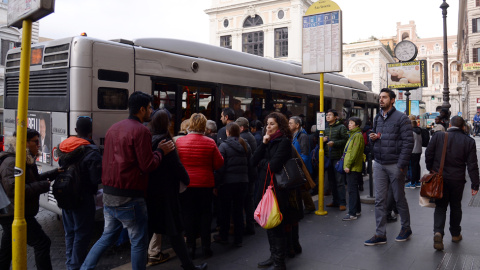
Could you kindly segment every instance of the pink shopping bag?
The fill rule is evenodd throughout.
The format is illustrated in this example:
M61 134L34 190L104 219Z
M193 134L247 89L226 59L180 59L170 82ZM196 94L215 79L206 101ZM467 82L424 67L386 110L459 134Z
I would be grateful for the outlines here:
M279 225L282 221L283 217L280 211L277 200L275 194L272 189L274 189L273 180L273 175L270 170L270 167L268 167L267 172L267 179L269 174L271 178L270 184L265 192L265 185L264 188L264 194L254 213L254 218L258 224L262 227L266 229L271 229Z

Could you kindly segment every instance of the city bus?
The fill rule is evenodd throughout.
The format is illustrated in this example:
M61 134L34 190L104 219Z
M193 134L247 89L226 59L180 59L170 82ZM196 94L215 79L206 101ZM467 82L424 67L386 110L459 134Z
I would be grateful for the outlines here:
M434 119L441 114L438 112L428 112L420 115L420 126L423 128L431 129L434 123Z
M32 59L30 69L30 79L28 125L41 133L42 154L38 159L39 170L47 170L58 166L57 145L69 136L75 134L75 124L78 116L90 116L93 120L93 141L102 148L107 130L113 124L128 117L127 103L129 95L135 91L141 91L153 95L154 107L167 109L172 115L171 133L176 134L182 121L189 118L192 113L201 113L221 126L220 113L222 108L233 107L237 116L261 120L270 112L279 111L288 115L304 115L307 129L316 123L316 113L319 109L319 75L303 75L299 64L269 59L220 47L188 41L160 38L108 41L82 36L78 36L32 44ZM354 115L365 121L373 119L378 107L378 96L361 83L346 78L338 74L325 74L325 110L336 109L343 120ZM18 86L21 48L14 48L7 52L5 74L4 117L4 134L9 137L15 130L16 111L18 99ZM41 198L42 207L60 214L53 195L49 193Z

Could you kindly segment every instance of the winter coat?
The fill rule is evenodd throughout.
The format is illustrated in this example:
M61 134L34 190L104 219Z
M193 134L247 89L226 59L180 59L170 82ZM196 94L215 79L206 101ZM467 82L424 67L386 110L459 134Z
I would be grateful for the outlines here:
M218 174L216 186L219 186L227 184L242 183L249 183L249 164L251 153L250 147L246 143L247 147L247 152L238 140L238 138L233 137L229 137L220 145L219 150L224 159L224 163L222 167L215 173L219 173Z
M478 190L479 186L479 171L477 159L475 140L467 135L463 133L463 131L457 128L449 128L447 132L448 134L448 139L445 159L443 171L443 178L445 182L457 182L463 184L466 182L465 176L465 171L467 168L471 181L471 188L474 190ZM425 152L425 161L427 170L438 172L440 167L442 153L445 136L445 132L435 132L431 139Z
M365 147L364 139L359 126L348 132L350 138L349 139L345 147L346 154L344 158L344 169L348 167L351 171L358 172L362 172L364 159L364 145ZM346 148L348 144L348 149Z
M110 127L107 132L105 138L105 144L102 167L102 180L104 193L118 196L129 197L144 197L148 184L148 173L157 168L162 159L161 149L152 153L152 137L150 131L134 115L127 119L120 121Z
M82 193L89 194L96 194L99 184L101 184L102 168L102 157L98 147L95 145L84 139L72 136L60 143L57 148L57 154L59 157L59 163L60 167L65 167L78 161L80 179L84 182Z
M189 133L188 135L178 138L176 142L176 147L181 161L188 173L190 180L189 188L204 187L214 187L215 184L213 171L219 169L223 166L224 160L213 140L202 134L196 133Z
M183 225L179 197L180 181L188 187L190 180L186 170L180 161L177 151L175 150L165 156L157 169L149 174L149 178L147 194L147 205L149 226L155 233L164 234L171 236L177 235L183 231ZM164 139L171 140L165 136L155 135L152 138L152 151L158 143Z
M263 140L263 137L262 132L263 131L259 130L257 131L253 134L256 141L256 145L257 147L261 145ZM256 151L252 151L253 154Z
M219 129L221 130L218 130L216 143L218 147L219 145L227 139L226 130L226 126L223 127Z
M25 200L24 204L25 210L25 217L35 217L39 210L39 199L40 195L49 191L50 185L47 178L53 180L57 171L57 169L45 173L41 175L38 172L37 166L35 162L36 157L32 156L27 149L26 159L25 176ZM0 153L0 157L7 156L0 165L0 173L2 186L11 203L5 209L7 213L0 216L13 216L14 212L15 179L14 173L15 163L15 138L9 138L9 143L10 147L8 151Z
M254 136L250 131L246 130L240 133L240 137L245 140L250 147L251 151L251 153L254 153L258 145L256 140Z
M279 173L283 166L290 158L294 157L292 151L293 149L290 141L286 136L282 136L271 141L267 144L262 143L256 150L251 161L252 165L257 168L259 176L259 190L263 191L258 193L258 197L256 201L260 201L264 193L264 187L267 188L271 180L270 176L267 176L267 169L269 165L273 174ZM283 216L283 222L287 224L297 222L303 217L303 203L298 189L292 190L280 190L277 186L275 177L274 175L273 180L277 199L280 210Z
M411 122L405 114L392 107L387 113L386 119L384 119L382 110L375 118L373 133L381 133L381 138L372 142L373 148L374 160L380 164L384 165L393 164L397 164L397 167L403 169L409 165L414 144L413 139L412 126Z
M330 152L328 149L327 142L324 142L325 155L331 159L337 160L341 158L346 143L348 139L347 129L340 121L336 121L333 125L327 125L325 129L325 136L328 137L328 141L333 141L334 143L332 147Z
M413 127L413 131L414 145L412 153L419 154L423 153L422 152L422 143L421 128L417 127Z
M310 153L309 140L308 136L306 132L303 128L299 128L301 129L296 133L295 134L293 138L292 143L295 148L300 155L306 167L311 175L313 171L312 166Z

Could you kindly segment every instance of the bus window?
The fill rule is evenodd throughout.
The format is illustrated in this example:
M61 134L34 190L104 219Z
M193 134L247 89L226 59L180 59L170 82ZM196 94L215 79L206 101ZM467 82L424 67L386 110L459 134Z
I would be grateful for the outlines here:
M279 112L285 115L287 119L293 116L298 116L306 114L306 105L302 101L302 95L296 95L288 93L283 93L273 92L272 97L275 111Z
M179 125L176 120L176 113L177 115L176 106L176 94L175 90L177 85L170 85L157 82L154 89L153 94L154 101L153 106L154 109L164 109L170 112L171 116L171 124L169 128L171 134L176 134L177 130L177 126Z
M98 105L97 103L99 109L114 110L126 110L128 107L128 98L129 94L127 89L100 87L98 90Z
M233 109L235 113L235 118L242 117L249 119L253 119L258 116L256 115L257 111L253 108L258 108L258 105L262 106L262 97L263 91L253 90L249 87L236 86L230 85L222 85L220 101L220 105L221 109L229 107ZM257 99L254 98L256 95ZM261 107L260 112L261 114Z
M211 88L196 86L189 86L181 85L182 93L182 110L183 112L182 121L186 119L190 118L193 113L201 113L205 115L208 120L212 119L211 111L213 106L213 92Z

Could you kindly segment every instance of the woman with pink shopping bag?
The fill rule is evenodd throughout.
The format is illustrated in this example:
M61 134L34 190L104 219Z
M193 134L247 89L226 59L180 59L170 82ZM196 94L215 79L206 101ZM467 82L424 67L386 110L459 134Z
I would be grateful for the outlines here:
M263 142L256 150L252 158L252 163L258 170L260 182L260 186L264 186L263 192L259 194L264 201L259 204L260 209L257 209L255 218L263 228L267 228L267 234L270 246L271 257L266 260L258 263L258 267L279 270L286 270L285 261L287 246L287 240L291 240L293 248L297 254L301 252L301 247L298 241L298 220L303 217L303 208L301 198L298 194L297 190L292 190L278 189L274 174L280 172L283 166L292 156L291 133L288 127L288 121L284 115L274 112L267 116L265 122L265 129L266 133L263 138ZM276 198L278 207L282 217L281 221L278 225L273 227L278 221L279 215L275 213L275 207L274 198ZM273 209L269 212L272 218L277 217L269 220L268 216L262 218L257 214L268 212L269 209Z

